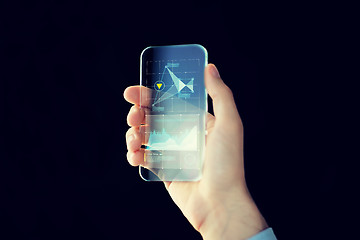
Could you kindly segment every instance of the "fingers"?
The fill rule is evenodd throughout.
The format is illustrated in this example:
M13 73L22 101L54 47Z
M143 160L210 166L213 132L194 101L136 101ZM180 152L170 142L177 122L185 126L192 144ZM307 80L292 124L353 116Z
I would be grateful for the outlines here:
M143 165L144 163L144 149L139 149L139 150L134 152L128 151L127 154L127 158L130 165L135 166Z
M138 127L131 127L126 133L126 137L127 149L130 151L136 151L140 149L142 144L143 146L145 143L144 131L139 129Z
M130 164L134 166L138 166L139 164L143 164L144 160L144 149L140 147L145 144L146 144L144 129L143 127L131 127L126 133L126 140L128 152L127 154L127 158Z
M130 164L134 166L138 166L138 165L143 163L144 155L144 149L141 148L141 146L146 144L148 138L145 137L145 126L140 124L145 124L145 110L147 109L142 109L135 105L131 107L131 108L127 117L127 121L129 126L133 126L126 132L126 140L128 152L127 154L127 158Z
M152 90L143 86L131 86L127 88L126 88L124 92L124 97L126 100L127 101L136 105L140 105L142 107L149 107L151 100L150 102L152 91Z
M227 126L232 123L237 123L241 122L234 100L232 92L228 86L223 82L214 64L209 64L205 69L204 77L205 79L205 84L207 91L212 99L213 102L214 114L216 118L216 124L220 124L224 126Z
M140 125L145 123L145 110L139 107L139 106L133 105L135 106L132 106L128 114L127 118L127 122L129 126L140 126Z
M145 128L140 125L145 123L145 114L146 108L141 108L138 106L144 107L148 107L150 103L151 91L150 89L140 86L132 86L125 89L124 94L124 98L129 102L135 104L130 110L127 117L127 122L129 126L133 126L126 132L126 140L128 152L127 153L127 159L131 166L136 166L144 164L144 149L140 147L146 142L143 129Z

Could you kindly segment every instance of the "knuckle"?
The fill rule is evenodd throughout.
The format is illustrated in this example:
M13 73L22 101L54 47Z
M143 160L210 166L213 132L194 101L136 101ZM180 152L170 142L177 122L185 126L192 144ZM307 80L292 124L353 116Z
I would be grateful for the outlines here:
M233 97L233 93L231 89L226 85L225 85L223 89L224 95L226 95L230 97Z
M225 85L221 86L218 90L213 92L212 95L212 99L218 99L231 98L233 97L233 93L231 89L226 85L224 84Z
M137 129L134 127L132 127L128 129L126 133L126 140L130 135L134 135L137 134Z
M126 155L127 157L127 159L130 163L131 159L131 153L128 151Z
M129 128L126 132L126 137L127 137L131 134L132 128Z
M131 116L131 109L127 115L127 123L130 127L131 125L130 118Z

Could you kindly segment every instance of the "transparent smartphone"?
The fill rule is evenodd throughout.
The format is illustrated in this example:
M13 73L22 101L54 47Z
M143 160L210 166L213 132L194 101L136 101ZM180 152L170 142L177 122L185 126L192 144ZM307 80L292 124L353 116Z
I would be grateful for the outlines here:
M207 51L203 46L195 44L187 45L157 46L144 49L141 55L140 77L141 93L141 106L145 111L145 122L140 129L144 134L145 149L144 164L139 167L139 173L144 180L151 181L197 181L201 178L205 144L205 119L207 111L207 95L204 84L204 69L207 64Z

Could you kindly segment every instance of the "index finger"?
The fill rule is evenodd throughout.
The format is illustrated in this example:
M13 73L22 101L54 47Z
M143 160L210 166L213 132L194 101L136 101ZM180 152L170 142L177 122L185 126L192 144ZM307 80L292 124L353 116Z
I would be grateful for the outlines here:
M126 101L133 104L142 106L143 107L149 107L151 103L151 89L148 88L143 86L130 86L125 89L123 94Z

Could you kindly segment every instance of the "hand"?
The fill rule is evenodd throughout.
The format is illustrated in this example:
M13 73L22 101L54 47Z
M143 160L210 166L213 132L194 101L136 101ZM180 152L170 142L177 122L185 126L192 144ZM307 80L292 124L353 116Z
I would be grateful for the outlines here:
M205 68L205 85L208 92L213 101L214 112L215 116L207 113L206 125L207 133L204 166L202 179L197 182L164 182L165 186L173 200L196 230L200 232L204 239L245 239L267 228L266 223L247 190L244 174L243 149L243 126L235 104L231 90L222 81L216 68L212 63ZM139 131L140 125L144 123L144 109L139 109L140 99L140 86L132 86L125 89L124 96L127 101L134 104L129 113L127 120L131 128L127 131L126 136L128 150L127 159L131 165L136 166L143 164L144 150L140 148L144 141L144 137Z

